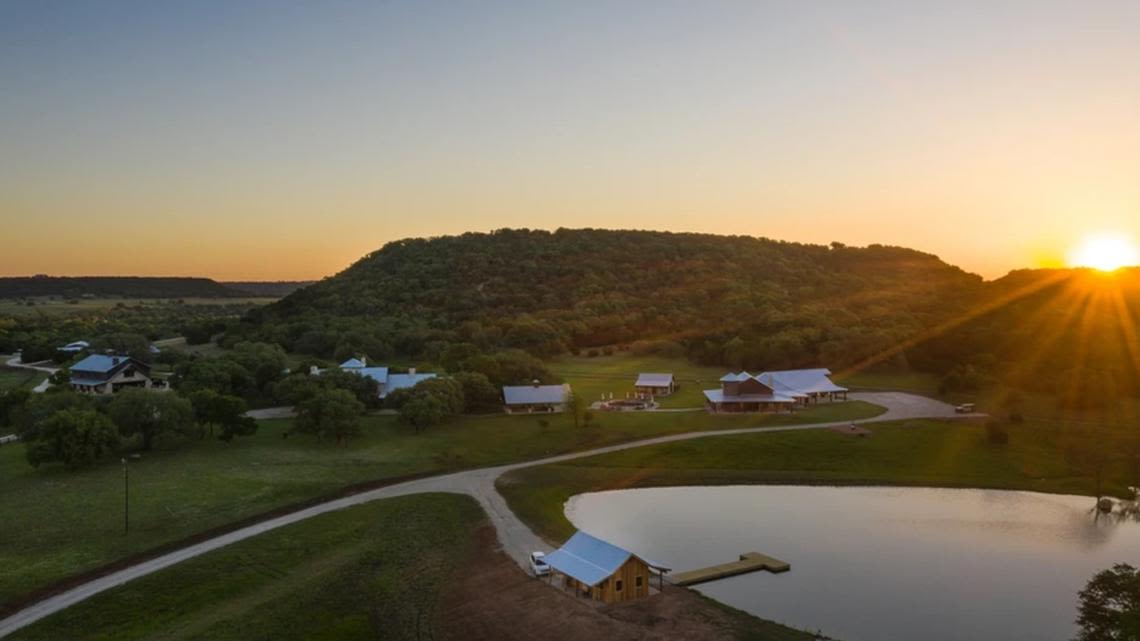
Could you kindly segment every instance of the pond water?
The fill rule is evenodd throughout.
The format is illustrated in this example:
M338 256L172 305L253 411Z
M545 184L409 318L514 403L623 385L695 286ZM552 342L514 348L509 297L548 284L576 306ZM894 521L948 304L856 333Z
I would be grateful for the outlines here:
M735 560L743 552L756 551L790 562L792 571L777 575L759 572L695 586L700 592L758 616L847 641L949 641L991 639L1035 641L1068 640L1074 635L1077 593L1094 573L1121 561L1140 565L1140 523L1134 515L1095 515L1093 498L1008 491L863 487L732 486L660 488L610 491L575 496L566 505L566 516L579 528L679 571Z

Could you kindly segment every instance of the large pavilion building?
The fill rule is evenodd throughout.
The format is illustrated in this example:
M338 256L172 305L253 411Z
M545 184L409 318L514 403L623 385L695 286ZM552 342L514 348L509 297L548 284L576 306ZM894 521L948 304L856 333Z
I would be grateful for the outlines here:
M816 369L773 371L754 375L747 372L731 373L721 377L721 389L705 390L706 406L711 412L768 412L791 411L797 407L824 400L846 399L848 390L830 381L830 370Z

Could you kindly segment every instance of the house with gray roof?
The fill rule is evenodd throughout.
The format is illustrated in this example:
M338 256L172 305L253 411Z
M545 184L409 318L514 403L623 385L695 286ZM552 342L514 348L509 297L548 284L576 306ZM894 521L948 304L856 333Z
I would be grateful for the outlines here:
M547 413L560 412L566 410L566 400L571 391L569 384L555 385L542 385L536 381L530 385L503 387L504 408L507 413Z
M150 366L128 356L116 355L92 354L81 360L70 368L70 384L73 390L81 393L99 395L108 395L129 387L149 389L156 385L150 378Z
M368 366L366 357L350 358L339 365L339 369L371 378L378 383L379 398L385 398L393 391L410 388L423 381L437 378L437 373L418 373L415 368L409 368L407 373L399 374L391 373L387 366Z
M640 373L635 383L635 388L638 396L643 398L659 396L666 396L672 394L675 389L675 380L672 373Z
M655 573L662 578L670 569L660 564L649 561L627 550L579 530L562 547L544 557L544 561L552 570L552 582L555 576L562 577L564 587L574 590L575 594L606 603L624 602L650 596L650 575Z

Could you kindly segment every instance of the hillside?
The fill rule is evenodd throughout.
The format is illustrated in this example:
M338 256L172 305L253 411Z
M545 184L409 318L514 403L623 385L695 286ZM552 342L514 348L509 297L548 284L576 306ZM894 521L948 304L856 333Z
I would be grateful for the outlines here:
M244 295L259 297L281 298L298 290L309 285L316 281L268 281L264 282L252 281L223 281L219 283L226 287L237 291Z
M0 298L19 298L53 296L68 298L78 298L86 296L134 298L225 298L248 297L249 294L233 289L207 278L178 277L108 277L94 276L72 277L33 276L29 277L0 277Z
M392 242L338 274L255 311L230 332L232 341L247 338L277 342L289 350L329 358L363 353L375 358L412 358L445 365L472 354L519 347L539 357L638 343L639 349L685 355L700 363L728 368L768 369L822 364L836 370L869 368L882 363L950 376L949 389L973 390L1000 379L1027 389L1076 389L1082 395L1092 380L1111 380L1114 390L1140 391L1134 361L1139 361L1140 270L1125 270L1109 276L1083 270L1022 270L990 283L921 251L876 245L862 248L800 244L751 237L587 229L550 232L519 230ZM1095 373L1073 382L1080 370Z
M973 298L983 285L981 278L946 264L934 256L902 248L879 246L860 248L798 244L757 238L633 231L571 230L546 231L503 230L492 233L396 241L369 255L336 276L314 284L250 315L236 334L277 341L290 350L328 357L351 351L368 353L375 358L397 355L433 357L441 344L469 343L481 349L522 348L540 356L649 339L676 342L698 361L748 367L854 361L871 355L941 319L953 301Z

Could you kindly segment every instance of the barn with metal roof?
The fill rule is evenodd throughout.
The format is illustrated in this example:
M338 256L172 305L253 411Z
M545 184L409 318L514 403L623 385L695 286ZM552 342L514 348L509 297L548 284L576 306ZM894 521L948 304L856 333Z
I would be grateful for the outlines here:
M666 566L646 560L627 550L579 530L561 548L545 556L545 561L553 571L562 577L566 587L574 590L578 594L607 604L647 597L650 592L649 580L652 573L661 577L671 569Z

